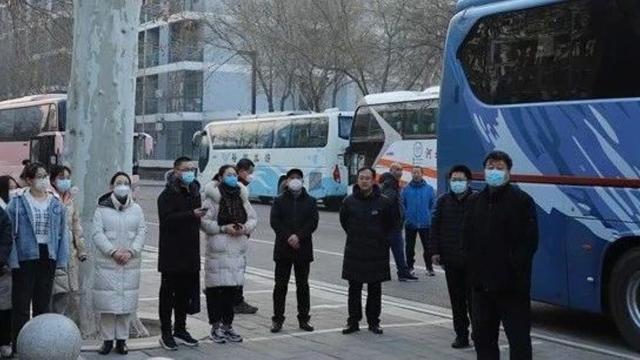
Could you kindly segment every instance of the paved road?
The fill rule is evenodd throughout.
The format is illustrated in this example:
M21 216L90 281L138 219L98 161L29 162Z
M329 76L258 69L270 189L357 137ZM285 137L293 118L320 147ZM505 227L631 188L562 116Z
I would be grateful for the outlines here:
M533 303L534 332L544 338L562 342L568 346L590 347L596 350L631 357L640 355L630 351L619 336L613 323L607 317L572 311L549 305ZM314 236L315 257L310 278L321 284L345 286L345 282L340 277L343 247L345 238L339 224L337 213L323 210L320 215L320 222L318 230ZM419 270L420 281L413 283L401 283L396 280L383 284L384 295L413 302L424 304L448 311L449 305L444 275L440 272L433 278L426 277L423 270ZM254 204L259 218L258 228L252 236L250 253L248 259L248 265L261 271L273 272L272 256L274 235L268 224L269 206ZM157 186L142 186L137 191L139 202L145 210L149 227L148 245L157 247L157 215L155 199L163 187ZM416 262L423 269L424 263L420 257ZM260 312L270 312L269 308L261 308ZM252 303L252 295L247 295L248 301ZM420 248L417 253L422 253Z

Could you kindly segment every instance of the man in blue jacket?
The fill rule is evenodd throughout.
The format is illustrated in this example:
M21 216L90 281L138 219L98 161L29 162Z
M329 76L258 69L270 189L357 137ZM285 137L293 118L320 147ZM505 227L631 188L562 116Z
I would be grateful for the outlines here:
M431 222L431 213L434 203L434 189L423 178L422 168L416 165L412 171L412 180L404 189L402 193L403 204L405 211L405 231L407 264L411 273L415 273L413 269L415 262L415 246L417 235L419 235L423 246L423 254L428 276L435 276L432 264L431 257L428 253L429 245L429 234Z

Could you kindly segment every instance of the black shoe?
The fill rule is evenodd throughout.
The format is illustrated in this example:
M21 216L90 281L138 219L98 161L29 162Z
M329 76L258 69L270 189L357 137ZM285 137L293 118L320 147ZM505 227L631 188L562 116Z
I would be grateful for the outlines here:
M282 330L283 324L282 322L274 321L272 322L271 333L278 333Z
M117 340L116 343L116 352L121 355L127 355L128 353L128 348L125 340Z
M468 338L464 337L457 337L453 343L451 345L452 348L456 349L460 349L469 348L470 346L470 344Z
M342 331L343 334L346 335L354 333L359 331L359 325L357 324L347 324L345 328Z
M166 334L162 334L162 335L159 341L161 346L166 350L171 351L176 351L178 350L178 346L173 337L170 333Z
M302 321L300 322L299 323L299 327L300 329L308 332L312 332L314 331L314 327L307 321Z
M369 331L377 335L382 335L383 333L383 329L378 325L369 325Z
M250 305L244 301L243 302L235 306L234 307L234 313L237 314L253 314L257 313L258 309L259 308Z
M427 274L429 277L433 277L437 275L436 274L434 270L432 269L428 270L427 269Z
M179 330L174 332L173 336L176 341L176 343L184 345L190 347L196 347L199 345L199 341L193 338L190 334L190 333L185 330Z
M113 341L104 341L103 344L98 352L101 355L107 355L112 351L113 347Z

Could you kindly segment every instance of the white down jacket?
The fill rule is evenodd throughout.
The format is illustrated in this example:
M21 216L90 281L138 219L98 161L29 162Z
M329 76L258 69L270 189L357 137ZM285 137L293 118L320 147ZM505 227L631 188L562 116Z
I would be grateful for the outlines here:
M93 234L92 239L95 251L95 280L93 286L93 294L94 312L99 313L122 314L135 313L138 306L141 260L141 252L145 243L146 227L142 208L130 198L125 205L121 205L111 193L100 197L93 221ZM117 249L126 249L132 253L132 257L126 265L119 265L111 256Z
M257 227L257 216L249 201L247 188L239 183L244 208L247 214L247 221L244 225L245 235L233 236L222 232L217 220L221 195L217 182L211 182L205 186L205 198L202 206L209 209L207 213L201 222L201 226L207 237L205 265L205 287L234 286L244 285L244 274L246 266L246 253L248 249L248 235Z

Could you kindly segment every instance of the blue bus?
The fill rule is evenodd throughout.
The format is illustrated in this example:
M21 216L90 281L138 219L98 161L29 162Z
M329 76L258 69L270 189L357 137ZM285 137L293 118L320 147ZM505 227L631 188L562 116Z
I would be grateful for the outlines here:
M540 244L534 260L532 295L534 300L591 312L611 314L626 342L640 351L640 141L640 1L634 0L461 0L451 21L447 37L441 89L438 150L439 189L446 189L445 171L455 163L468 164L474 171L474 186L482 186L482 159L490 150L504 150L514 158L512 181L532 196L537 204L540 228Z

